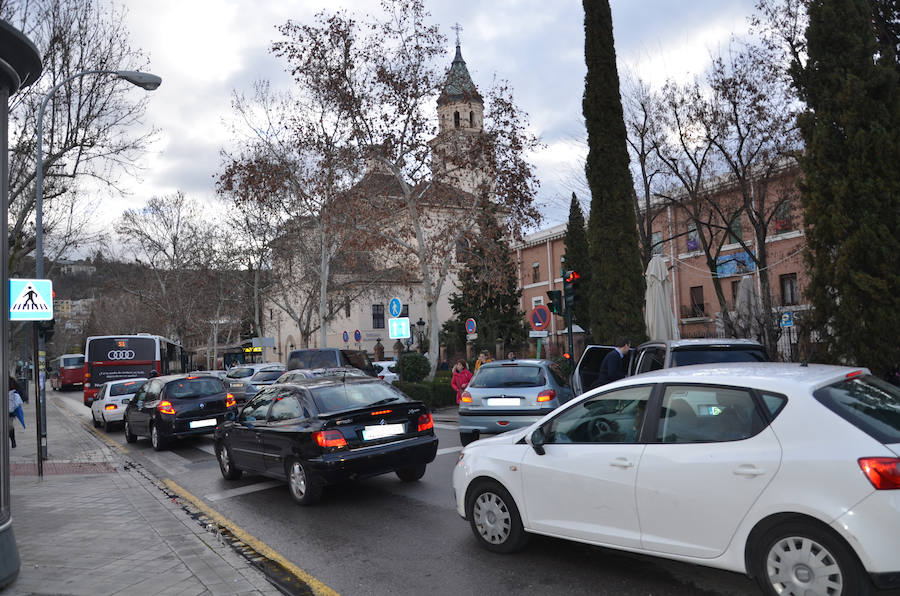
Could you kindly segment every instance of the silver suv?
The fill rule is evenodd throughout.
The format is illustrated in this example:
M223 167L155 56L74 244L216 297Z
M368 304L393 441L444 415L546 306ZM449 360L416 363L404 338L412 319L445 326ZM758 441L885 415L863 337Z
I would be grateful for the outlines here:
M565 375L557 364L547 360L492 361L482 365L475 374L463 394L459 409L459 427L461 444L466 445L486 434L496 434L528 426L562 404L573 398L574 394Z

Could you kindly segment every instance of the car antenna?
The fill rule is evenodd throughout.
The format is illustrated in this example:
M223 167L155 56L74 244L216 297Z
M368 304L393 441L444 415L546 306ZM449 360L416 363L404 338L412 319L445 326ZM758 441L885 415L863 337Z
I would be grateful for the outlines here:
M801 363L801 367L808 367L810 361L811 361L815 354L817 346L818 345L814 343L811 348L809 354L808 354L806 359Z

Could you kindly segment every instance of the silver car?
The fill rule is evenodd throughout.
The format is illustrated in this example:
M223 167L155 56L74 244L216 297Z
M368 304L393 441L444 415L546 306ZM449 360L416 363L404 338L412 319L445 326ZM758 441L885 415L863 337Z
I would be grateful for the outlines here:
M285 366L280 363L260 363L240 365L236 366L229 370L223 381L228 392L234 396L238 406L242 405L251 398L263 387L273 384L285 371Z
M461 444L466 445L484 435L496 434L528 426L562 404L573 398L574 394L565 375L558 365L548 360L527 359L529 360L496 361L483 364L477 371L462 395L459 410L459 427Z

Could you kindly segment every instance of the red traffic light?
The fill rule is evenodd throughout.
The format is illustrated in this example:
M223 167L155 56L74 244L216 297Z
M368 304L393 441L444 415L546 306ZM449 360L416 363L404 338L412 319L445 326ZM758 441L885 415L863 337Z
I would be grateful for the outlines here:
M571 357L571 355L567 352L563 355L565 359L570 359Z
M569 271L565 279L566 283L571 283L575 281L576 280L580 279L581 276L578 272L573 270L574 271Z

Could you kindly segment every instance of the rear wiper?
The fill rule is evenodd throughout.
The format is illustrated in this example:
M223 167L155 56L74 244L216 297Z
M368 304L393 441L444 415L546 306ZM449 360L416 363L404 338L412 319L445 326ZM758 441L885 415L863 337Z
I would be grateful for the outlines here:
M375 402L368 405L371 406L375 406L389 403L395 401L396 401L400 398L397 397L390 397Z

